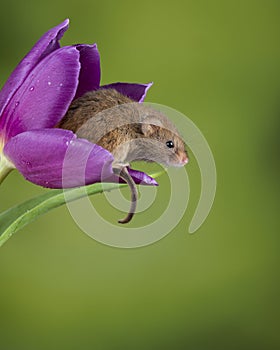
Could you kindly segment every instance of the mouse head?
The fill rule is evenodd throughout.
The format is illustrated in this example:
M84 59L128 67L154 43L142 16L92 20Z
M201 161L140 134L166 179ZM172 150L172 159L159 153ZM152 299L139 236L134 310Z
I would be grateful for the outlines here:
M149 115L145 118L141 127L144 138L148 138L153 148L153 156L155 161L164 165L169 166L174 166L178 167L183 166L188 163L188 155L186 151L186 147L185 143L179 135L175 127L167 117L160 113L152 114L154 115Z

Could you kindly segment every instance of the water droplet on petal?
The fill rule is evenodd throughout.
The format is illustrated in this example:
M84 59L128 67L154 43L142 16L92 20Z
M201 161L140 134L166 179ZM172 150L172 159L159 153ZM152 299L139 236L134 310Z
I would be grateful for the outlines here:
M19 101L16 101L15 106L16 108L19 104Z
M29 90L32 91L34 90L34 86L31 86Z
M62 87L63 85L63 83L60 83L59 86Z
M49 87L51 84L51 82L49 80L48 83Z

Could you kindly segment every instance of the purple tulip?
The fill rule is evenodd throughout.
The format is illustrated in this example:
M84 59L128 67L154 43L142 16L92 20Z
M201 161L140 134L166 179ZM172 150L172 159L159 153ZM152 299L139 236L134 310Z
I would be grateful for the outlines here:
M66 113L73 99L81 96L88 91L95 90L100 87L100 56L96 45L80 45L60 47L59 40L68 28L69 20L65 21L47 32L43 36L17 66L0 92L0 180L4 178L10 170L17 168L26 179L38 185L51 188L74 187L101 181L118 181L117 177L113 175L112 169L113 155L106 150L84 139L77 138L71 131L54 128ZM151 84L115 83L101 87L106 88L112 87L136 101L142 102ZM136 183L142 183L156 185L156 181L144 173L130 169L130 172Z

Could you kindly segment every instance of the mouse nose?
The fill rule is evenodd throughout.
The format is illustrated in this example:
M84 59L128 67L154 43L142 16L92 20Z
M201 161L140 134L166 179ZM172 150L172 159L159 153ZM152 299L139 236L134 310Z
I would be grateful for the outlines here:
M183 165L187 164L189 161L189 159L187 155L185 153L183 156L182 154L181 162Z

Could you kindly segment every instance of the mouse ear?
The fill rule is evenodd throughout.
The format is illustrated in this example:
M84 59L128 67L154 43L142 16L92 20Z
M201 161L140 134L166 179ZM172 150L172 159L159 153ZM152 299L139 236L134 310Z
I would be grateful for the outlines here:
M153 134L158 128L158 127L162 127L162 123L157 118L153 117L146 117L143 122L141 128L144 135L148 137L149 136Z

